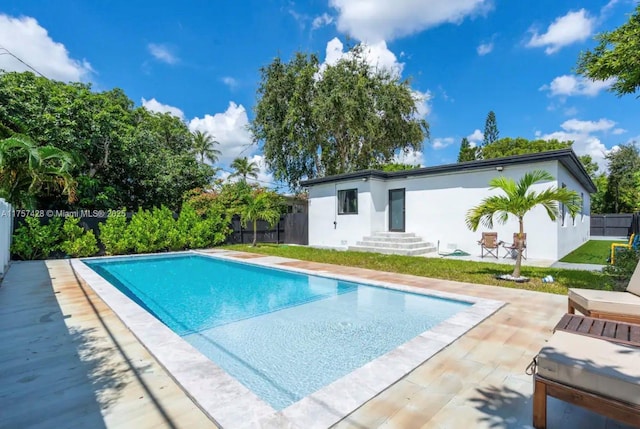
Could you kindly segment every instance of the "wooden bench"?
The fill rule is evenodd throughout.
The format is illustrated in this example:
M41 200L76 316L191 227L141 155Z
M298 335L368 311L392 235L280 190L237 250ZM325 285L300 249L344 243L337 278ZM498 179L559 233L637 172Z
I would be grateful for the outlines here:
M560 330L612 341L619 343L640 347L640 325L583 316L572 314L565 314L554 328L554 332Z
M640 395L640 384L630 397L628 391L620 397L620 392L613 388L591 383L585 384L585 380L600 372L613 376L608 382L626 378L628 383L640 383L640 372L635 362L640 361L640 326L617 321L612 321L570 314L561 318L554 330L554 335L538 356L538 367L534 374L533 417L533 427L539 429L546 429L547 411L547 396L551 396L635 427L640 427L640 405L637 400ZM577 367L575 378L564 375L552 369L564 366L563 374Z

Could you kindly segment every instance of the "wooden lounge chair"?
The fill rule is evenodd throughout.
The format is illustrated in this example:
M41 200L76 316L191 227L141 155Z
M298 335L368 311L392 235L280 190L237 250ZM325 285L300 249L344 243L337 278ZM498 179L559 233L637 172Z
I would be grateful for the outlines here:
M622 321L632 323L640 323L640 261L635 269L627 287L625 292L570 288L568 292L568 314L574 314L576 310L585 315L590 317Z
M507 243L503 242L502 245L506 252L503 258L511 257L515 258L517 256L518 246L518 233L513 233L513 243ZM527 234L523 232L523 251L522 258L527 259L526 255L527 245Z
M617 249L630 249L635 246L636 248L638 245L637 238L636 234L631 234L628 243L611 243L610 261L612 265L615 264L615 257Z
M485 255L490 255L498 259L498 253L501 242L498 242L497 233L495 232L483 232L481 240L477 242L481 247L481 256L483 259Z
M640 364L640 348L593 337L557 330L535 359L533 406L533 426L537 429L545 429L547 420L547 396L552 396L563 401L573 404L633 426L640 427Z

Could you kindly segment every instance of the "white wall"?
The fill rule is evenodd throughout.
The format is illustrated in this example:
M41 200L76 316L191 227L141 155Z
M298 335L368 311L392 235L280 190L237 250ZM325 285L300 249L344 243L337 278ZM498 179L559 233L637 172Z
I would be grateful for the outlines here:
M0 275L2 275L6 272L10 258L10 249L13 226L13 218L12 207L4 200L0 198Z
M343 248L354 245L365 236L370 235L372 220L372 207L379 207L381 203L386 206L386 202L377 194L375 205L371 198L370 182L358 179L343 182L315 185L309 188L309 244L313 246ZM354 189L358 189L358 214L338 214L337 199L337 191L345 189ZM379 225L379 215L376 219L376 225Z
M487 196L502 194L499 190L490 191L488 184L491 179L501 174L519 181L525 172L535 169L545 169L555 177L557 170L557 160L533 165L505 166L501 173L493 168L420 177L411 177L403 180L407 190L406 213L406 231L415 233L427 241L434 243L440 242L440 251L444 252L455 249L461 249L473 255L480 255L480 247L477 242L481 237L481 232L498 232L498 239L507 242L512 242L514 233L519 231L517 219L512 218L503 226L494 218L494 226L490 228L481 225L475 233L466 226L465 219L468 210L477 205ZM557 247L556 224L549 219L544 208L537 207L524 217L524 228L527 235L527 255L532 258L541 259L556 259ZM554 182L536 184L532 189L540 190L556 184ZM505 254L500 248L500 258ZM402 187L396 183L393 187Z
M465 218L467 211L481 202L483 198L493 194L501 194L499 190L489 191L488 182L500 174L518 180L527 172L536 169L544 169L559 180L535 185L532 189L540 191L551 186L559 186L563 181L569 188L585 195L585 215L576 217L576 226L572 224L570 215L566 227L560 227L560 221L552 222L543 207L537 207L524 217L524 228L527 235L527 256L537 259L557 260L586 241L589 236L589 195L582 187L557 160L532 164L507 166L500 173L493 168L437 175L419 176L384 181L379 179L361 180L310 186L309 225L309 244L313 246L344 248L351 245L374 232L388 230L388 189L406 188L406 231L415 233L426 241L440 244L440 252L461 249L473 255L480 255L480 247L477 242L484 231L497 231L499 240L512 243L514 233L518 231L518 221L512 218L504 225L495 222L492 229L481 225L476 233L467 228ZM337 205L336 190L359 188L359 215L337 215ZM501 248L500 258L505 253Z
M564 183L569 190L573 190L577 192L578 196L583 195L584 199L582 207L584 208L583 213L578 213L573 219L565 208L565 220L563 225L562 214L556 223L558 238L558 260L590 239L590 197L589 193L585 191L581 184L573 177L565 167L559 164L557 179L559 188Z

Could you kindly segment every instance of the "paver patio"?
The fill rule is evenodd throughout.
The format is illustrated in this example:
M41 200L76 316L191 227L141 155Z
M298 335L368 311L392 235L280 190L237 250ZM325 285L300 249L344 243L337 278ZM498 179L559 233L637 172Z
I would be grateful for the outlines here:
M216 426L190 399L93 291L76 277L67 260L13 263L0 288L0 402L0 428L42 427L141 428L169 427L207 428ZM335 428L512 428L531 427L532 379L525 374L525 367L550 336L551 331L566 309L567 297L535 292L455 282L279 258L277 265L292 266L505 301L506 306L337 424ZM613 428L625 426L550 398L549 409L549 428ZM264 256L236 253L239 258L256 261Z

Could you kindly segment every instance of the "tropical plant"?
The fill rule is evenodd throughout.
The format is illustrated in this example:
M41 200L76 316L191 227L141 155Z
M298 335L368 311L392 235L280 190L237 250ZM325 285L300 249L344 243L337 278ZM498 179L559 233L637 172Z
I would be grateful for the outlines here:
M248 177L253 177L251 178L257 179L259 171L258 165L254 161L249 161L247 157L238 158L234 159L230 166L235 171L228 177L240 177L243 182L246 182Z
M105 222L99 224L99 238L104 246L107 255L114 255L125 254L134 249L129 236L126 217L122 216L109 216Z
M495 216L500 224L505 224L508 220L510 215L518 219L519 229L517 238L517 254L515 266L512 276L516 278L520 277L523 248L524 216L536 206L541 205L546 211L551 220L555 221L559 214L558 203L562 203L573 217L580 208L580 198L576 192L563 188L550 187L539 192L529 189L537 183L556 180L553 176L544 170L537 170L527 173L517 182L513 179L503 176L494 177L489 183L489 190L499 189L506 195L495 195L487 197L477 206L468 211L466 217L466 226L476 232L480 224L492 229Z
M71 174L71 170L74 166L74 159L69 153L52 146L46 146L38 147L34 141L25 135L16 134L0 141L0 196L16 207L31 209L36 207L36 197L40 194L49 195L60 193L67 195L69 202L73 202L75 198L76 183Z
M267 190L263 188L259 188L254 191L246 201L241 213L241 222L245 228L250 220L253 224L253 239L252 246L257 246L257 221L262 220L267 222L272 226L279 222L281 214L281 209L283 202L282 197L273 191Z
M75 257L84 257L93 255L98 252L97 241L93 231L84 229L83 227L79 225L80 219L75 217L67 217L62 227L62 242L60 245L60 249L68 255Z
M30 260L47 258L50 254L59 248L59 243L61 236L62 219L57 217L51 219L48 224L42 224L40 218L29 216L25 218L24 224L17 228L13 236L11 248L12 253L25 260Z
M209 159L211 163L216 163L221 152L214 147L220 144L207 132L198 131L193 132L192 148L196 155L200 157L200 162L204 164L206 159Z

